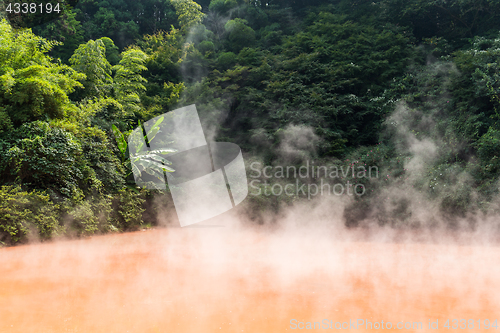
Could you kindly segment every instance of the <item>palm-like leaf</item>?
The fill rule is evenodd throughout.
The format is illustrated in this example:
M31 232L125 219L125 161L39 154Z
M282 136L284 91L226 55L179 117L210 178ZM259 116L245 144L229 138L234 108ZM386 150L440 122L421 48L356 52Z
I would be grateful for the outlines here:
M166 164L171 165L171 162L159 156L149 156L147 157L143 156L139 156L134 159L132 164L141 171L144 171L150 174L152 174L147 171L151 170L151 172L159 172L163 175L163 171L168 172L174 172L175 170L165 165Z
M113 124L112 127L113 132L115 136L115 137L118 147L122 154L122 160L124 160L126 155L127 148L127 144L125 140L122 132Z

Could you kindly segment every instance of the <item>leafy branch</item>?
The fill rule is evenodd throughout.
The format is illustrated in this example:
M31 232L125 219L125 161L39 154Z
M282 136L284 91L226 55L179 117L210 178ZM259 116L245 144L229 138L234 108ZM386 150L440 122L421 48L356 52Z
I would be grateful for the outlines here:
M164 178L166 172L171 173L176 171L169 166L173 163L160 155L165 155L177 152L177 149L166 148L151 150L149 149L149 145L159 132L160 130L160 125L163 121L165 117L161 116L155 123L146 134L137 147L135 151L140 151L144 148L144 144L147 144L148 148L144 153L133 154L129 152L128 145L122 132L114 125L111 126L119 149L121 153L122 164L126 164L126 166L130 171L127 175L127 179L132 173L137 174L144 172L150 175L154 176L161 180ZM139 120L139 128L143 129L142 125ZM174 142L169 142L165 144L170 144Z

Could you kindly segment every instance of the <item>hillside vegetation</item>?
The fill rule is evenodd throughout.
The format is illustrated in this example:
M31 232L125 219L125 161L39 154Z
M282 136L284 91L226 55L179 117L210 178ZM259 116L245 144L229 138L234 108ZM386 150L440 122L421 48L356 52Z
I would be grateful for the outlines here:
M500 7L497 0L295 0L291 1L207 0L196 2L189 0L84 0L66 3L60 15L25 29L18 16L9 16L3 3L0 29L0 246L67 235L74 236L139 229L157 224L156 214L172 204L168 192L143 191L135 186L128 154L119 147L121 134L126 139L129 133L143 122L181 106L196 104L207 130L218 140L237 143L243 149L247 162L258 161L261 166L300 165L314 160L317 165L344 166L357 164L378 167L380 178L359 180L366 186L367 195L355 196L344 214L347 226L369 221L400 227L423 225L424 221L415 219L414 198L434 202L433 214L455 227L457 220L478 213L495 213L500 169ZM275 211L307 196L260 195L247 198L250 216L260 222L259 213ZM406 195L391 194L391 189L406 189ZM263 190L279 180L267 184L259 183Z

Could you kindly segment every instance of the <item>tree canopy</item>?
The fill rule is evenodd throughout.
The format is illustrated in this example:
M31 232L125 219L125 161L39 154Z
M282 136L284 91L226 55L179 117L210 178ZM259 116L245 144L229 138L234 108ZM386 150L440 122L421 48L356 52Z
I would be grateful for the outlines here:
M449 220L473 209L488 211L498 193L500 134L500 8L496 0L292 0L202 0L82 0L70 3L57 17L40 21L38 15L22 24L19 14L0 21L0 197L12 203L11 207L0 202L1 213L24 220L43 213L51 216L31 222L43 240L65 229L56 221L71 220L68 229L77 234L136 229L152 218L144 209L155 205L155 193L136 188L125 143L129 133L146 121L176 108L195 103L213 139L238 143L246 156L270 166L282 163L301 164L307 159L334 165L359 163L377 165L388 176L371 184L376 190L389 186L411 187L436 205ZM412 219L403 198L391 198L395 204L388 209L380 190L358 200L365 209L363 214L346 210L346 220L377 219L381 224ZM30 222L16 223L13 219L0 217L0 243L26 241ZM435 155L410 177L408 161L418 157L410 142L435 142ZM255 207L280 207L299 198L280 198L252 197ZM25 204L26 214L19 211Z

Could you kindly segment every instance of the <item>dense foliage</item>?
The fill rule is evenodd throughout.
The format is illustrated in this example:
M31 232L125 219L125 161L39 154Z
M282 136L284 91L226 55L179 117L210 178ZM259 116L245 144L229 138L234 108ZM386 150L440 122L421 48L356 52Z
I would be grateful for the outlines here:
M216 139L238 143L250 161L260 161L264 165L295 164L314 159L324 165L375 165L388 177L365 183L372 190L345 213L347 224L373 218L381 224L410 221L411 211L407 197L391 198L382 196L383 188L408 186L439 206L439 211L450 220L473 210L489 211L498 191L500 135L500 8L495 0L317 0L313 1L185 0L83 0L66 7L58 18L28 29L1 20L0 26L0 163L0 242L7 244L65 234L88 235L99 232L135 229L157 222L144 208L155 210L158 194L138 190L134 185L127 153L119 144L139 124L177 107L196 103L207 129L216 134ZM256 210L280 207L297 199L283 195L275 197L258 196L250 198L250 206ZM434 156L424 158L417 169L408 166L422 156L415 143L427 143Z

